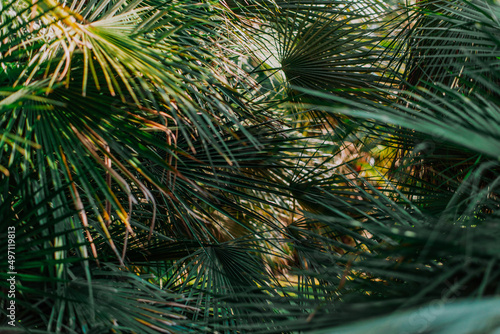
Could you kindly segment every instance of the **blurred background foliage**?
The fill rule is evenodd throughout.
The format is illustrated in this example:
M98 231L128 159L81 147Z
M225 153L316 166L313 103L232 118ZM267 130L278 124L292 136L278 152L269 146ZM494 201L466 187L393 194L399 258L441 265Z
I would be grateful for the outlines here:
M410 3L376 0L265 0L197 1L185 0L37 0L2 0L0 10L0 233L4 241L10 226L15 228L16 311L15 328L8 323L9 262L7 241L0 246L0 332L13 333L493 333L499 330L500 225L498 216L500 177L500 4L485 0L426 0Z

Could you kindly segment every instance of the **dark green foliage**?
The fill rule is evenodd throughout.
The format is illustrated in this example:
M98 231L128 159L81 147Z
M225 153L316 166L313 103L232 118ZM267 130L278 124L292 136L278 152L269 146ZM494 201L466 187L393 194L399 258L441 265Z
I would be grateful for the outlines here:
M0 331L44 333L382 333L488 333L498 331L499 227L500 134L499 83L500 6L484 0L421 1L407 8L383 1L163 1L76 1L62 5L52 0L3 2L0 11L0 234L7 241L7 231L15 227L15 274L10 274L9 242L0 246ZM7 304L16 300L16 328L8 324ZM11 275L16 275L15 298L9 297Z

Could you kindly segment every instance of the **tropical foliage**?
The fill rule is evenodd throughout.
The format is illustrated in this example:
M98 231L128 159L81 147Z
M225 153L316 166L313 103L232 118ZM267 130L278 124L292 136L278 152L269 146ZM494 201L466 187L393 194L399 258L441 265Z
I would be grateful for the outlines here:
M349 1L337 0L216 1L166 0L72 0L4 0L0 8L0 234L5 241L0 247L0 328L1 332L64 333L487 333L498 331L500 255L499 193L500 167L500 5L486 0L419 1L415 4L376 0ZM7 309L15 302L15 316Z

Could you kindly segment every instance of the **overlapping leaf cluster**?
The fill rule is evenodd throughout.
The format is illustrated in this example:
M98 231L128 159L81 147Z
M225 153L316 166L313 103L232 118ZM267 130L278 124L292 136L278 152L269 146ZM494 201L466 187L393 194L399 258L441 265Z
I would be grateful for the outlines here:
M7 243L0 247L2 329L40 333L223 333L286 333L319 330L323 333L407 332L452 333L490 332L498 327L497 296L499 269L498 183L500 6L485 0L422 1L405 7L385 1L125 1L99 0L63 2L43 0L36 1L4 1L0 9L0 234L5 236L9 226L16 228L16 327L9 326L6 312L8 279Z

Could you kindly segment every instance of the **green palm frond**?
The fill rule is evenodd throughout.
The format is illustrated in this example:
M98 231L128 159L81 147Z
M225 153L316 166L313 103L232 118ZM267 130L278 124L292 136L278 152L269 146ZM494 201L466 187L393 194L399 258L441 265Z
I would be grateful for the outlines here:
M0 219L2 231L6 231L4 237L7 241L7 232L14 229L14 243L3 243L2 248L2 326L6 326L13 319L8 316L7 303L14 299L16 305L14 323L17 328L25 330L33 329L53 333L62 331L72 333L92 331L108 331L112 329L119 332L126 332L131 329L148 333L156 333L158 329L173 332L183 332L189 331L182 323L184 318L178 311L184 308L180 301L182 296L160 290L147 282L147 280L112 264L104 264L103 268L96 270L95 263L90 260L90 243L83 238L84 231L78 222L78 211L69 208L71 204L62 202L63 189L44 195L43 189L32 191L34 175L30 175L16 185L15 181L8 178L2 178L2 189L15 188L9 196L2 195L0 207ZM14 296L10 296L11 285L7 278L15 278L15 289ZM53 203L59 203L60 207L53 207Z
M427 333L470 333L474 332L483 333L488 333L497 330L499 326L497 320L498 298L488 298L490 299L461 301L446 303L433 303L411 311L401 312L391 315L346 326L342 326L338 328L312 332L319 334L329 334L344 333L348 334L372 332L395 332L418 333L424 331Z
M54 183L77 182L72 195L75 202L89 201L105 236L109 239L107 228L112 210L121 220L132 235L133 231L128 221L131 204L139 202L132 194L131 188L140 189L146 201L155 201L154 197L141 178L167 196L171 192L136 156L145 157L171 174L180 174L175 168L180 154L189 157L197 152L192 143L199 140L205 143L201 149L214 148L213 154L223 156L227 163L232 164L233 157L221 138L236 131L250 140L250 144L258 147L259 143L244 128L237 110L226 103L218 88L226 85L211 71L213 55L195 50L203 45L207 27L185 26L186 33L154 34L166 29L166 24L160 29L155 25L163 20L177 20L180 14L159 6L154 18L144 14L145 3L133 10L129 5L108 10L108 2L91 3L81 8L81 14L48 1L27 8L17 20L9 18L13 25L7 25L3 31L2 51L6 56L3 60L6 67L12 69L4 73L4 82L13 85L15 91L24 86L37 87L35 95L23 106L11 105L3 111L3 120L12 124L23 123L29 131L17 133L40 146L42 155L29 154L33 164L43 167L47 155L60 171L50 174ZM128 211L118 199L117 191L128 193ZM207 10L201 10L193 20L203 24L202 13L208 21L211 15ZM182 138L188 144L185 151L181 151L174 143ZM161 143L154 135L153 131L166 133L167 140ZM28 65L23 69L14 67L20 56ZM198 37L186 41L187 32L198 33ZM159 147L166 154L161 157L150 147ZM180 6L180 10L192 10L192 6ZM42 93L49 94L49 100L43 100ZM89 8L95 5L97 9L90 14ZM33 18L30 13L36 10L38 14ZM118 184L119 189L113 189L112 183ZM43 32L45 39L38 37Z
M406 38L408 39L409 49L407 56L406 77L409 85L420 85L432 89L432 84L440 83L452 88L460 89L465 95L475 91L482 93L494 92L491 86L497 80L498 70L497 48L498 44L498 14L492 6L486 1L434 1L417 5L415 11L420 18L415 22L413 27L408 29Z
M311 2L278 2L268 10L257 11L258 15L251 11L247 16L251 23L253 16L257 15L263 19L253 24L258 26L259 33L248 37L249 42L259 47L250 50L262 62L260 71L268 72L270 76L282 76L280 80L291 86L334 92L343 96L357 97L364 94L363 91L392 85L396 74L389 66L393 56L389 47L381 46L388 27L375 13L384 8L384 4L370 1L353 3L339 2L330 2L326 4L320 1ZM266 6L259 2L255 2L255 7ZM249 28L249 35L256 30Z

